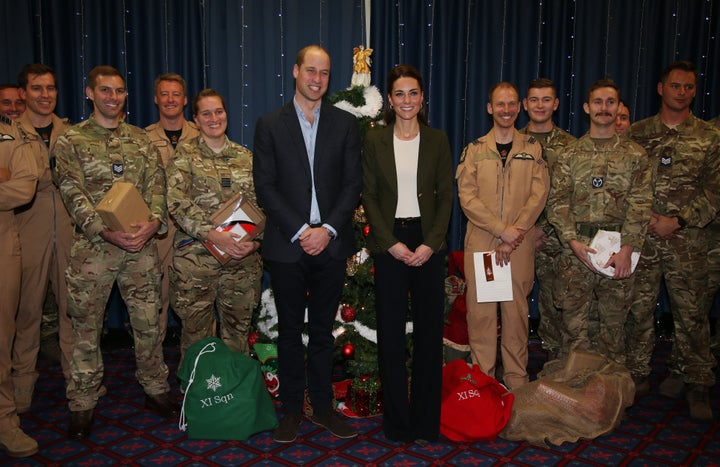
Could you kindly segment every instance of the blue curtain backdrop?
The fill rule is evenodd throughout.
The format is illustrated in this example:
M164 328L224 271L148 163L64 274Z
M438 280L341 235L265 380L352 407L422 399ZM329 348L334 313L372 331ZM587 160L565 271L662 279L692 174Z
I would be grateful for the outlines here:
M228 105L230 138L251 148L256 118L292 98L294 84L291 73L297 49L314 42L328 47L334 64L330 92L349 86L352 69L352 47L362 43L373 48L373 82L385 94L384 76L397 63L413 63L425 76L428 113L431 125L447 130L456 159L466 143L487 132L492 124L486 113L487 89L501 79L515 83L523 96L529 81L542 75L556 81L561 101L555 122L577 136L589 127L581 108L586 89L595 80L608 75L617 81L637 120L653 114L658 110L657 81L661 67L676 59L694 60L701 72L693 112L703 119L720 114L720 38L720 0L268 0L0 0L0 37L6 45L0 49L0 82L14 81L21 65L40 61L56 68L61 92L57 112L75 122L88 117L91 109L83 98L86 75L97 64L113 64L127 76L129 121L142 127L157 119L152 86L155 76L170 71L181 73L188 80L190 98L203 87L212 87L225 96ZM462 248L462 216L456 208L449 237L450 248ZM524 125L527 119L522 113L518 125Z

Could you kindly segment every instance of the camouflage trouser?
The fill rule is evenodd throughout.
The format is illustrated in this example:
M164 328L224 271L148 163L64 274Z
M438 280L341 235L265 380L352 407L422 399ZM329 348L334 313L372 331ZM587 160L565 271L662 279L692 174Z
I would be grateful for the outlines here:
M181 351L183 356L189 346L199 340L213 335L213 328L216 310L219 317L220 338L231 349L248 355L249 351L247 339L253 312L259 300L262 271L262 264L260 256L257 252L240 261L232 260L222 267L199 241L190 245L175 251L171 273L171 306L182 321Z
M59 330L58 309L55 296L51 287L48 287L43 305L41 323L41 340L57 334Z
M538 331L543 343L543 348L552 356L557 356L562 346L563 338L563 329L561 316L561 312L555 306L553 299L553 289L555 278L555 265L557 258L548 254L543 250L535 252L535 272L539 288L539 294L538 303L540 315L540 319Z
M566 248L558 259L554 295L555 303L561 311L565 335L561 354L566 357L570 350L595 351L621 364L625 362L624 325L628 314L633 285L633 277L619 280L614 280L589 270L570 250ZM591 313L596 308L599 324L596 346L591 339L589 328ZM592 303L597 297L596 306Z
M661 276L664 275L669 295L675 328L673 345L668 366L671 372L683 375L685 382L710 386L714 385L715 379L712 368L716 362L710 351L709 322L706 304L707 278L707 235L702 229L688 228L677 233L677 238L663 241L647 235L640 261L635 274L636 285L627 332L627 365L633 375L640 376L650 374L649 362L654 344L654 316Z
M708 293L706 298L707 302L705 309L711 312L715 296L720 288L720 221L716 221L707 228L709 247L707 258L708 262L708 285L707 289ZM716 357L720 354L720 336L719 327L716 322L716 330L715 334L711 339L711 347Z
M127 306L134 337L136 364L136 377L148 395L168 392L168 369L163 359L162 344L158 338L158 324L160 271L154 239L139 253L128 253L108 243L96 244L90 243L80 234L76 234L71 251L70 263L66 275L68 287L68 311L71 316L74 340L72 347L71 377L67 385L67 395L71 412L93 408L97 402L97 392L102 382L104 369L99 343L104 321L104 312L114 281L117 281L121 295Z

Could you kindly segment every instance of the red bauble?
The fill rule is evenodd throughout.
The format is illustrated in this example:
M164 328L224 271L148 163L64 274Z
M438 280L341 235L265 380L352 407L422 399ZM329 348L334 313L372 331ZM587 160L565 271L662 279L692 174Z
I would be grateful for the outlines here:
M343 306L341 310L341 319L345 322L349 322L355 320L356 316L356 312L355 308L350 305L343 305Z
M375 269L373 265L370 270L371 276L374 277L375 273Z
M355 349L353 344L351 343L346 343L341 350L341 353L344 359L349 360L353 359L355 354Z
M362 231L364 236L367 238L370 232L370 227L371 226L367 225L363 227Z
M257 342L259 338L259 333L257 332L253 332L248 335L248 344L251 349Z

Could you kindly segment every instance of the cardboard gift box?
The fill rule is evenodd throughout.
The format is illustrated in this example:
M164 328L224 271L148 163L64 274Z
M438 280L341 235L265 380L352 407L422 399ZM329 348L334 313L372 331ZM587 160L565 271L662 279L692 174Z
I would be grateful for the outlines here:
M96 210L107 227L112 231L121 231L127 233L134 233L138 229L131 227L131 224L148 221L151 217L151 213L142 196L132 183L126 182L115 182L111 188L97 205Z
M229 231L242 236L236 241L252 241L264 230L265 222L265 217L261 210L249 199L244 197L242 193L238 193L227 201L210 217L218 232ZM210 241L206 240L203 243L210 253L223 265L230 261L231 257L215 245Z

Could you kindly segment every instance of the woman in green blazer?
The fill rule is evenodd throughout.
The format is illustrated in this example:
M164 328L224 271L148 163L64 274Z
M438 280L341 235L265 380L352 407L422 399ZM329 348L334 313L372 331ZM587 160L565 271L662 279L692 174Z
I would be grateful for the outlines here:
M446 134L427 125L424 113L423 80L418 71L410 65L399 65L390 71L387 80L387 104L384 117L386 126L372 129L367 134L363 149L363 204L370 227L368 245L375 262L375 283L380 375L382 380L384 403L383 427L387 438L397 441L422 443L437 440L439 432L442 370L442 336L444 313L445 240L452 208L453 192L452 158ZM413 349L410 391L406 366L406 322L408 306L412 320Z

